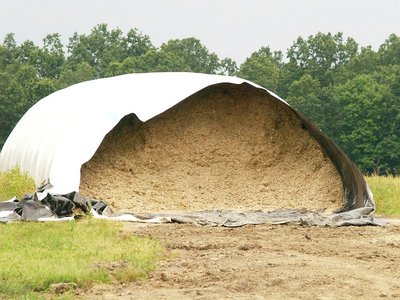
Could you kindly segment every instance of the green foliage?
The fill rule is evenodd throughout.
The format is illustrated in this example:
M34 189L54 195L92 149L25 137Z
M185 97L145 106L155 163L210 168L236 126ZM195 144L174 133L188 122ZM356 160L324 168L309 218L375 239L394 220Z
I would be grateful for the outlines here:
M270 47L262 47L259 51L255 52L242 64L238 73L238 76L247 79L276 92L278 87L281 75L282 56L281 52L271 52Z
M65 62L65 56L62 43L59 34L51 34L46 36L43 40L43 48L39 50L40 63L38 66L38 73L40 77L45 77L51 79L58 79Z
M107 30L107 24L100 24L92 29L91 33L87 35L75 33L70 39L68 46L69 57L67 59L67 66L73 70L79 65L89 65L94 71L93 77L97 78L106 77L109 65L116 62L120 63L129 57L135 57L143 55L148 51L154 48L148 36L144 35L136 29L131 29L125 37L120 29Z
M320 93L321 95L321 86L318 79L314 78L310 74L306 74L296 80L290 85L287 100L289 102L297 109L307 116L310 116L315 123L320 126L324 126L324 115L323 106L324 104L321 100Z
M30 298L39 292L48 290L52 283L74 283L79 287L86 287L96 283L106 283L115 280L122 282L128 282L145 277L156 265L157 260L161 252L161 247L157 241L136 237L122 231L121 224L88 219L80 222L30 223L18 223L1 225L0 236L0 298L6 297L15 298L26 297Z
M338 122L336 123L338 134L337 141L344 151L359 165L367 172L372 172L378 168L379 157L376 151L376 147L386 134L386 120L382 120L381 116L385 114L385 107L384 103L389 94L387 87L376 82L371 75L360 75L345 83L336 87L335 92L336 102L339 108Z
M379 57L377 52L373 51L369 45L368 47L363 47L358 55L354 56L345 64L343 64L337 68L335 76L335 84L339 84L344 83L358 75L363 74L372 74L378 70L380 65L379 62Z
M125 34L119 29L109 29L106 24L99 24L93 28L89 34L74 34L66 46L66 54L58 33L47 35L43 40L43 46L38 46L29 40L17 45L13 34L6 35L0 47L0 147L2 147L7 137L24 112L40 99L57 90L87 80L130 73L179 71L234 75L250 80L277 93L313 121L342 147L364 172L372 172L400 174L400 37L394 34L390 35L376 52L369 46L360 49L353 38L344 38L342 33L318 33L305 38L299 37L287 51L286 56L265 46L254 52L238 68L235 61L229 58L220 59L196 38L192 37L167 41L158 48L153 45L150 38L136 29L131 29Z
M387 65L392 65L394 64L399 65L400 63L400 37L394 34L391 34L387 40L380 47L378 53L382 64Z
M22 173L18 168L14 168L4 173L0 173L0 201L8 200L16 196L20 199L27 193L33 193L35 190L35 185L33 179L26 174Z
M396 216L400 216L400 178L391 176L379 176L375 174L374 175L366 177L366 180L371 189L373 193L375 202L376 204L377 214L383 215Z
M160 46L160 51L172 54L182 59L188 71L193 72L215 74L219 66L219 60L216 54L209 51L198 39L192 38L187 38L180 40L171 40L164 44Z
M147 52L143 55L139 57L130 57L126 59L122 62L118 68L122 74L127 73L158 72L189 71L189 67L185 65L184 59L176 54L167 52L160 50L152 49Z
M66 65L61 72L59 80L57 82L58 88L65 88L71 85L81 82L91 80L95 78L95 72L92 66L91 66L86 62L82 62L72 66L70 65Z
M225 58L221 60L219 64L218 74L222 75L226 75L233 76L237 73L238 69L236 62L229 58Z
M304 73L308 73L315 78L318 78L322 86L327 86L335 81L334 71L340 66L348 62L357 55L358 49L358 45L353 39L349 38L345 41L344 41L342 32L334 35L329 33L327 34L319 33L314 36L309 36L306 41L300 36L296 41L288 50L287 55L289 62L286 66L289 73L293 80L300 78Z

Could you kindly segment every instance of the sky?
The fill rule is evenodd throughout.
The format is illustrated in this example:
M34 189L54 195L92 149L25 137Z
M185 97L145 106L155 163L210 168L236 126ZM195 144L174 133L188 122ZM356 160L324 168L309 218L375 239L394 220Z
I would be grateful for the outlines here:
M221 58L230 57L240 64L248 57L263 46L268 46L273 50L286 51L299 36L306 38L319 32L328 33L343 32L345 37L352 37L362 46L371 45L375 50L393 33L400 35L400 0L217 0L63 0L0 0L0 40L2 41L7 33L13 32L18 44L28 39L41 46L43 38L50 33L60 33L64 44L68 43L68 38L75 32L86 35L96 24L107 23L110 29L119 28L125 33L132 28L136 28L148 36L156 47L171 39L179 39L189 37L196 37L211 51L216 53Z

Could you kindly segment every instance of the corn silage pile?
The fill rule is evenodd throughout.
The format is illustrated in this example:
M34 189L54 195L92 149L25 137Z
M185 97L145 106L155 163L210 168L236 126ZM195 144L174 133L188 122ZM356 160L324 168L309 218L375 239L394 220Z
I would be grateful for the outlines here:
M333 211L343 206L343 187L341 179L333 164L324 154L318 144L303 127L291 109L282 103L253 87L246 85L219 84L200 91L143 124L134 114L127 116L107 135L91 160L81 167L81 193L90 197L107 201L117 211L153 212L209 210L214 209L261 209L268 210L286 208Z

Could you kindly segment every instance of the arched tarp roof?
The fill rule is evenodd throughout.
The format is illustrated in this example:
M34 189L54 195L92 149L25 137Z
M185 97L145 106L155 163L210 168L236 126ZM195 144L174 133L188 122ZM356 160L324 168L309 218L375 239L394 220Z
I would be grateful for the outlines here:
M54 186L52 192L62 194L79 190L81 166L93 156L107 133L126 115L134 112L143 122L163 112L189 96L208 86L222 83L247 84L259 89L288 105L285 101L269 91L251 82L235 77L189 73L147 73L145 74L131 74L80 83L54 93L44 98L34 105L20 120L5 143L0 156L0 167L2 171L9 169L17 165L33 177L37 184L48 178ZM345 200L344 210L367 206L374 206L372 195L360 171L332 141L301 114L295 112L305 127L316 140L335 165L343 181Z

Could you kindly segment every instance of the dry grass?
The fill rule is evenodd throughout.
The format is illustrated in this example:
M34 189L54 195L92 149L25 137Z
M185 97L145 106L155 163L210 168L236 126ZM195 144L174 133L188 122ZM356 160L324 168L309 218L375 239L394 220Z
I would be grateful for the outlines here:
M394 216L400 216L400 177L386 176L382 176L372 175L372 176L365 177L373 193L377 208L377 214L383 215Z

